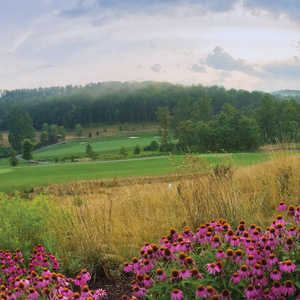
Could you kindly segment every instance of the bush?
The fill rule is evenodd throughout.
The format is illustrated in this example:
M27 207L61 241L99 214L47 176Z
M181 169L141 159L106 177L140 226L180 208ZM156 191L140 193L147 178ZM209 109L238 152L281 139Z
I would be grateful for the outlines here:
M157 141L153 140L148 146L144 147L144 151L158 151L159 149L159 145Z
M7 147L2 145L0 145L0 158L6 158L10 156L11 155L11 151L12 151L11 147Z
M28 256L35 245L41 243L48 247L46 249L54 250L56 242L53 237L50 236L49 225L47 221L52 212L51 208L47 201L43 197L39 197L33 200L24 200L17 194L11 197L9 197L3 194L0 194L0 244L2 249L6 249L12 251L17 248L21 249L24 254Z
M135 155L139 155L141 151L141 149L139 145L136 145L134 149L134 153Z
M168 143L160 145L160 152L171 152L176 151L176 145L175 145L171 143Z

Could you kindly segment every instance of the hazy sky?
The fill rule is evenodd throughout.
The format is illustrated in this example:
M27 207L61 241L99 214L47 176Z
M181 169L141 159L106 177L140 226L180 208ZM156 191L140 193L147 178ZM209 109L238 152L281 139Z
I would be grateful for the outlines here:
M300 0L66 0L0 0L0 89L28 88L105 81L138 81L153 80L187 84L222 85L228 88L254 89L270 91L286 88L300 90Z

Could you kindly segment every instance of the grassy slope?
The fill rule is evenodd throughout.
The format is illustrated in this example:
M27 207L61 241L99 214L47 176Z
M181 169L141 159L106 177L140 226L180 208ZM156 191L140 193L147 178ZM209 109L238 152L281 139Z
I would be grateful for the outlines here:
M167 158L162 157L157 159L126 161L102 162L94 162L75 164L70 163L39 166L21 166L17 168L12 168L8 166L7 162L0 164L0 192L11 192L18 189L26 189L34 186L43 185L66 182L78 180L85 180L120 177L143 176L169 174L175 171L175 167L173 162ZM260 162L268 159L268 153L237 153L232 155L226 154L206 154L201 156L205 158L211 163L216 163L221 162L225 159L231 162L235 165L248 165ZM183 158L176 155L175 160L179 161Z
M56 157L60 158L68 156L69 157L73 155L80 156L84 156L86 149L86 142L90 143L92 147L94 152L101 154L117 151L123 146L128 149L133 149L137 145L143 147L150 144L154 140L159 141L158 134L157 132L148 132L144 133L135 133L127 134L123 136L107 137L102 137L90 139L80 139L71 141L64 144L58 144L46 149L38 150L34 152L34 159L45 159L43 160L52 159ZM131 136L138 137L137 139L130 139Z

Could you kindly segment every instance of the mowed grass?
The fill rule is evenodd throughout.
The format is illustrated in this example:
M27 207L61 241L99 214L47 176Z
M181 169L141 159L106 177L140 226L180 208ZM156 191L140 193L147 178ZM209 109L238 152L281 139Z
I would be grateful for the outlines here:
M132 133L120 136L104 137L86 139L88 138L78 139L55 145L48 147L44 149L38 150L33 153L33 158L41 160L51 160L55 158L69 157L74 156L86 156L86 146L88 142L91 145L94 152L101 155L107 153L115 152L119 151L122 146L128 149L133 149L137 144L142 148L147 145L148 145L154 140L159 141L158 132L154 131L155 132Z
M115 161L100 161L81 163L70 163L46 165L34 166L22 166L15 168L10 167L7 161L0 163L0 192L12 192L16 190L25 190L37 186L68 182L80 180L105 179L110 178L145 176L166 175L178 172L178 166L185 157L178 155L171 158L163 157L139 160ZM250 165L268 160L271 154L264 152L260 153L246 153L224 154L204 154L198 156L207 160L209 164L218 164L229 163L233 165Z

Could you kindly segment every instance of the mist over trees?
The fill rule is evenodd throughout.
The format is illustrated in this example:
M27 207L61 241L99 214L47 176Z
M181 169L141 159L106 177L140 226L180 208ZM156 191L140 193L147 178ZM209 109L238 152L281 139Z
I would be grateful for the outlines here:
M193 86L186 86L151 82L133 83L107 82L74 87L70 86L28 90L18 90L7 92L0 98L0 129L9 129L13 128L10 111L17 105L27 119L31 118L33 127L38 130L42 130L41 144L53 143L64 135L64 128L76 128L76 132L82 131L82 127L102 123L131 123L158 122L162 125L163 143L167 143L171 131L178 139L178 146L185 151L189 150L202 151L246 151L256 149L259 145L279 141L300 141L300 102L295 98L281 98L277 96L256 91L252 92L231 89L227 90L219 86L205 87L201 85ZM20 142L16 143L11 139L15 149L20 152ZM26 135L22 139L31 137Z

